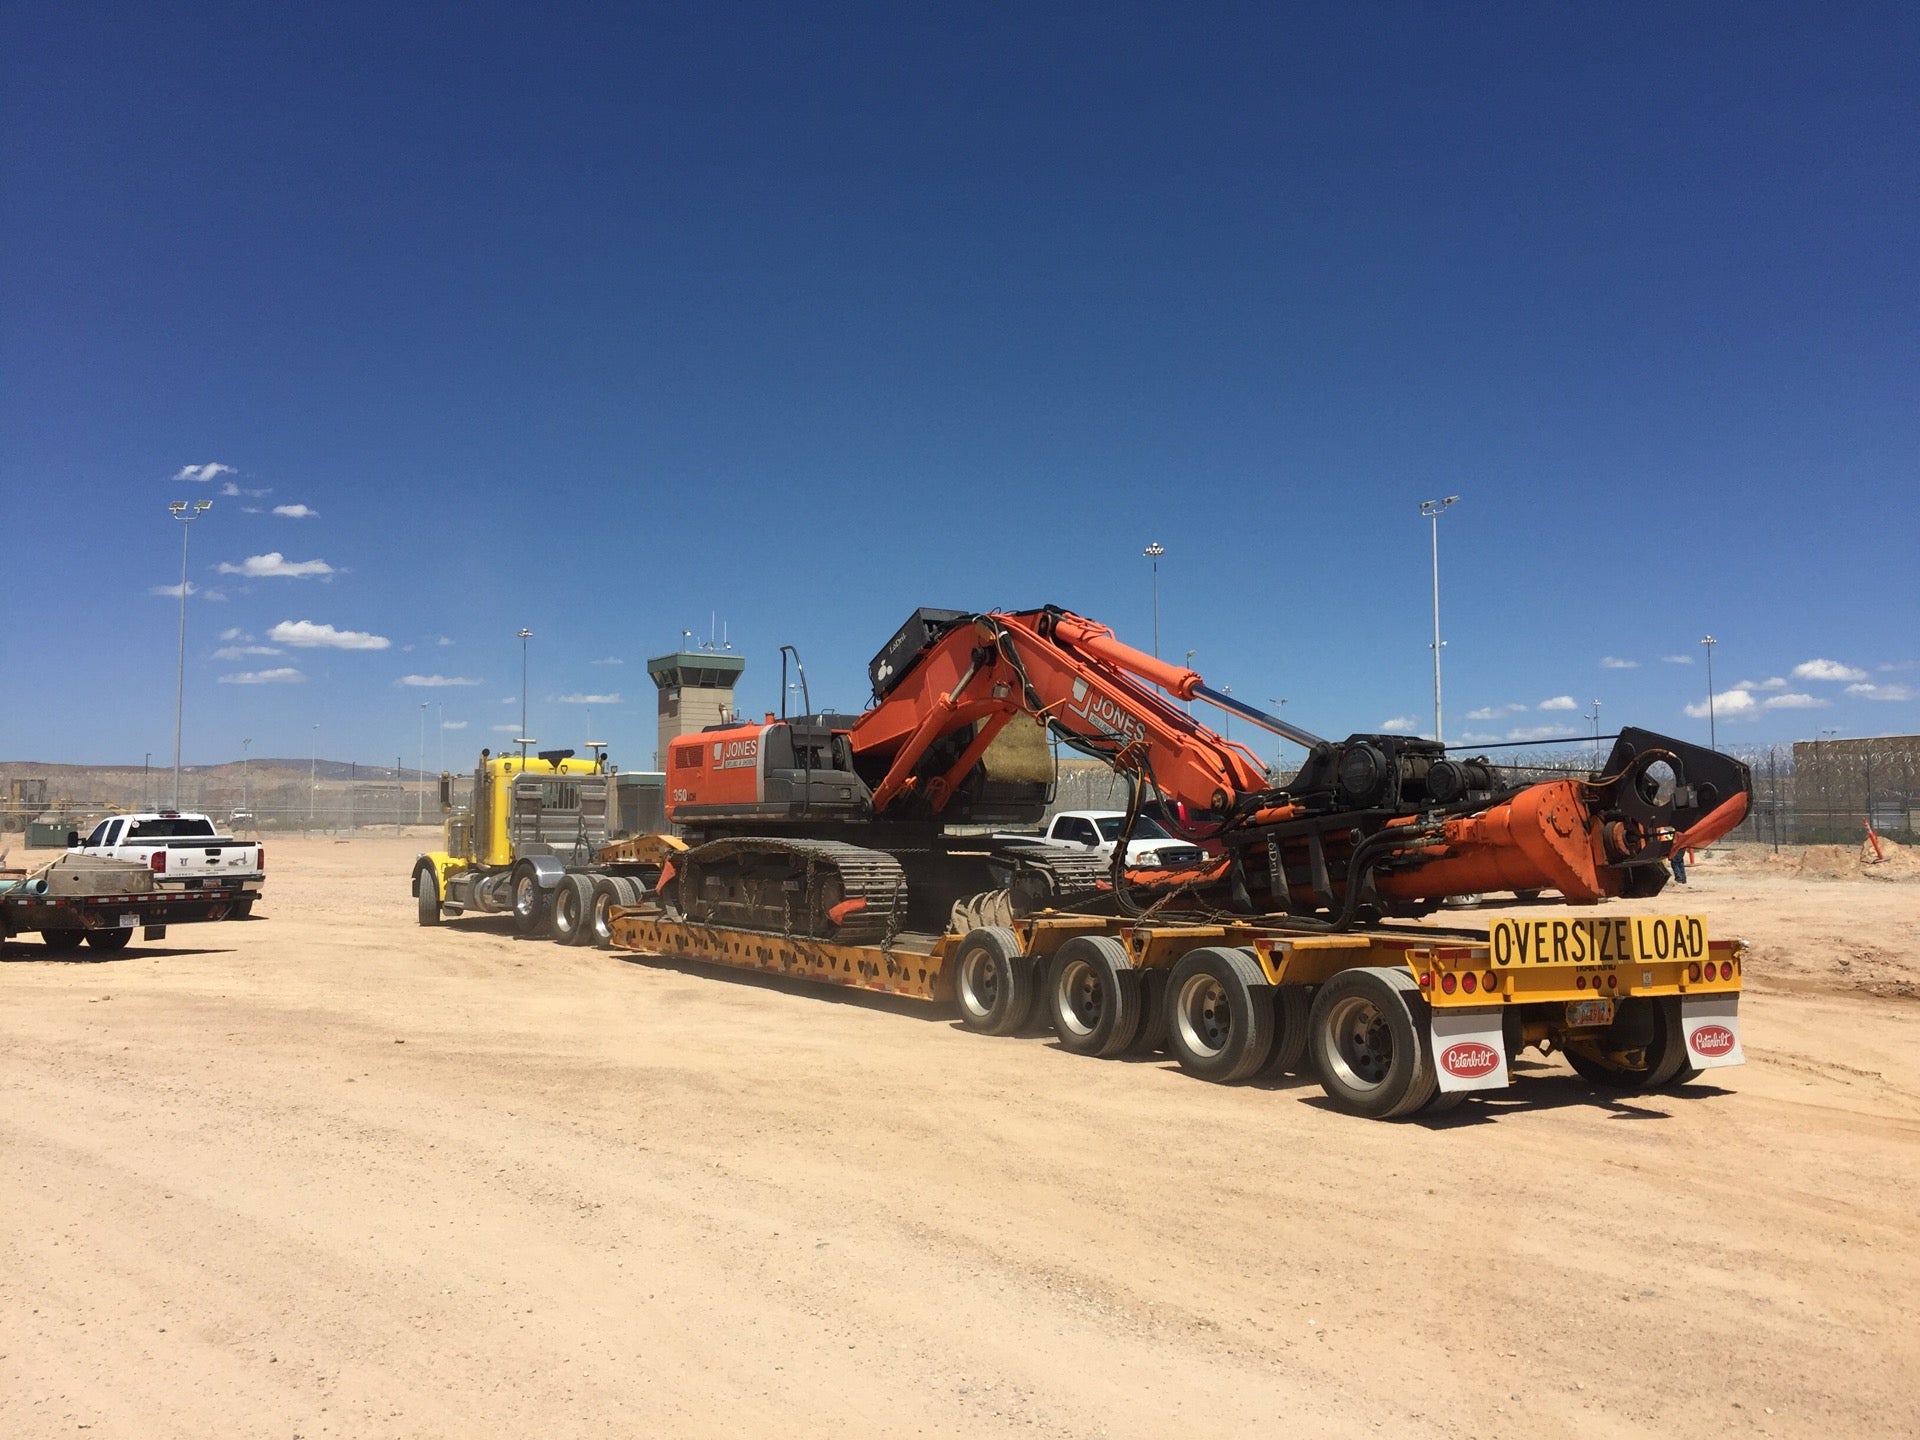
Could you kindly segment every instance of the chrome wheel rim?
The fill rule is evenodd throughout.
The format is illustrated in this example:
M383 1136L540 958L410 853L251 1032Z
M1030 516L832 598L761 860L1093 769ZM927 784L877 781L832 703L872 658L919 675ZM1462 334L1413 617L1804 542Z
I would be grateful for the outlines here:
M514 892L514 907L516 914L523 918L528 918L533 914L536 902L537 886L532 876L524 876L517 882Z
M998 971L991 957L976 950L964 959L960 968L958 989L962 1005L975 1017L984 1017L992 1012L998 995Z
M1089 963L1077 960L1063 967L1057 994L1058 1023L1078 1037L1089 1037L1099 1022L1104 1009L1104 987L1101 978Z
M1190 1052L1205 1058L1218 1057L1231 1039L1232 1029L1231 1013L1225 989L1215 977L1201 972L1190 977L1182 987L1177 997L1176 1012L1177 1026L1183 1043Z
M1385 1016L1373 1002L1361 996L1350 996L1337 1004L1327 1018L1329 1064L1339 1081L1352 1090L1369 1091L1378 1088L1391 1072L1394 1056L1393 1034Z

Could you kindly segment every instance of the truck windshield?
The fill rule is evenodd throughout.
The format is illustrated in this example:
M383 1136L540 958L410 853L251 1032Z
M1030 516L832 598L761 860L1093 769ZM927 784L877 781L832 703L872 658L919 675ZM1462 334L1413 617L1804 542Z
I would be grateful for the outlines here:
M210 820L203 818L176 817L168 818L164 817L137 822L126 837L130 840L199 837L212 837L216 833Z
M1137 819L1131 838L1136 840L1171 838L1165 830L1149 817L1142 815ZM1103 841L1118 841L1125 817L1102 817L1097 823Z

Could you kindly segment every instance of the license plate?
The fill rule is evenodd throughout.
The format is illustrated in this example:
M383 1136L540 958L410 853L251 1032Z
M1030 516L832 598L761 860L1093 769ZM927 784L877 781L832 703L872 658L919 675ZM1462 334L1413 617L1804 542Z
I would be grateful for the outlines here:
M1614 1003L1607 999L1597 999L1568 1002L1566 1006L1566 1024L1570 1027L1599 1027L1611 1024L1614 1016Z
M119 916L119 929L131 929L141 924L141 918L138 913L132 914L123 914Z

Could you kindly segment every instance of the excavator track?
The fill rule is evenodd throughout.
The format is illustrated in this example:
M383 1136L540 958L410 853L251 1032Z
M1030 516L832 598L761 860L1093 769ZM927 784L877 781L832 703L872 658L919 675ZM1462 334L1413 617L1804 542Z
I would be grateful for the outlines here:
M1074 899L1093 893L1109 874L1109 863L1095 854L1061 850L1050 851L1034 847L1002 851L995 858L1012 869L1009 888L1016 913L1023 914L1049 907L1058 907Z
M690 921L848 945L879 944L901 928L906 917L907 881L899 863L887 853L835 841L756 837L716 840L690 850L677 862L675 883L680 908Z

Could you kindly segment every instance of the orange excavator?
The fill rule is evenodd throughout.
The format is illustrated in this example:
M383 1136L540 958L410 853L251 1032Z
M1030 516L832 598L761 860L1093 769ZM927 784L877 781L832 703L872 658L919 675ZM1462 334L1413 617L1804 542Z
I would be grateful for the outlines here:
M1045 907L1170 916L1262 916L1302 928L1340 929L1428 912L1448 897L1492 891L1550 892L1575 905L1660 891L1675 853L1710 843L1740 823L1752 799L1748 767L1712 750L1625 728L1594 773L1511 786L1492 762L1419 737L1365 733L1330 742L1207 686L1199 674L1126 646L1105 626L1056 607L1007 612L917 611L871 663L875 702L860 715L814 714L720 727L670 742L667 810L691 844L662 878L661 899L691 920L863 944L910 929L944 929L954 903L1003 887L1016 914ZM1040 820L1054 781L1049 736L1133 780L1127 832L1149 808L1162 826L1194 844L1191 863L1154 872L1127 869L1124 839L1107 863L1012 845L987 830ZM1197 700L1306 748L1306 762L1280 785L1252 752L1197 722L1182 704Z

